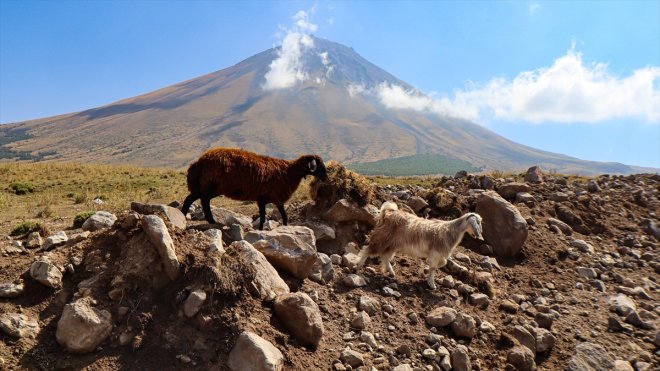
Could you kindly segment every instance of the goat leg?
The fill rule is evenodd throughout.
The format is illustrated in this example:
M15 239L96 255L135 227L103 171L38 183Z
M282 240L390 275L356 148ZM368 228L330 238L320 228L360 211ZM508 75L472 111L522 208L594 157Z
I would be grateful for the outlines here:
M263 228L265 221L265 213L266 203L261 197L257 202L258 204L260 221L259 224L259 230L263 230Z
M211 210L210 203L211 197L207 195L203 195L201 198L201 202L205 217L206 221L210 224L216 224Z
M284 226L288 225L288 219L284 206L284 204L280 204L278 205L277 206L278 210L280 213L282 217L283 223Z
M181 211L183 213L184 217L188 212L193 202L199 198L199 196L195 194L192 193L188 195L184 201Z

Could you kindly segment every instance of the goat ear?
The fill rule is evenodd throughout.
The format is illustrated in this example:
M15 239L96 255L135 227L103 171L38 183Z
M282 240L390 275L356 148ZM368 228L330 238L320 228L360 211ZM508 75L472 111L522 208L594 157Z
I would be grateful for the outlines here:
M317 168L317 164L315 159L311 160L308 165L310 172L315 172Z

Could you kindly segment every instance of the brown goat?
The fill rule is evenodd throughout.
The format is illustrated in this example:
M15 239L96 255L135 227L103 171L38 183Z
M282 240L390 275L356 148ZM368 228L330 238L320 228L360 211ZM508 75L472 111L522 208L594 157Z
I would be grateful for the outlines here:
M313 175L323 180L327 179L327 173L326 168L321 158L315 155L305 155L291 161L264 156L241 149L225 148L214 148L206 152L195 162L190 165L187 176L187 183L190 193L186 198L181 210L185 216L194 200L200 199L206 220L212 224L216 224L210 208L210 200L216 196L223 195L232 199L257 202L259 209L260 220L259 229L263 229L265 218L265 206L269 203L273 203L278 209L282 216L284 225L288 225L288 219L283 205L291 196L304 176Z

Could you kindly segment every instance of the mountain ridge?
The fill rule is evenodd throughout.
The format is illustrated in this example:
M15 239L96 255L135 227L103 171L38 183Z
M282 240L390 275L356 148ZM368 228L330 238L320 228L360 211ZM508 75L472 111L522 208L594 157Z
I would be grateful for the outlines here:
M83 111L0 126L0 144L8 151L19 154L24 153L44 161L77 161L107 163L130 163L134 165L184 167L207 149L216 146L238 147L278 157L291 158L311 151L327 158L349 163L368 162L427 153L434 153L464 161L484 169L519 170L535 164L569 173L634 173L645 169L621 164L586 161L537 149L513 142L477 124L461 119L386 107L376 96L363 91L384 84L400 87L409 92L416 92L413 87L362 57L351 48L323 39L313 38L315 47L302 54L300 60L307 78L289 89L269 90L264 89L267 74L282 51L278 48L272 48L245 59L232 66L150 92ZM24 132L22 139L13 141L7 139L12 131Z

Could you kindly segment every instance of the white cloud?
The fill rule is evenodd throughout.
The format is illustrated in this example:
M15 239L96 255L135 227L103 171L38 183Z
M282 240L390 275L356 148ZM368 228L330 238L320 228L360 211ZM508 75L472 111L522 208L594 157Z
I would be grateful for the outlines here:
M367 89L366 88L363 84L354 84L352 83L347 86L347 90L350 96L353 97L357 96L357 95L366 93Z
M319 58L320 58L322 63L325 68L325 78L330 78L334 69L335 65L331 64L329 57L329 52L325 51L326 52L318 53Z
M314 44L313 38L308 34L315 32L318 27L309 21L309 13L301 10L293 16L294 24L292 28L287 33L278 52L277 58L271 62L269 71L265 74L265 82L263 85L263 90L273 90L290 88L303 81L309 77L304 67L302 58L305 52L313 48Z
M512 79L496 78L481 86L473 84L465 89L455 91L451 99L447 97L436 98L414 91L406 90L400 86L383 83L370 89L360 85L351 85L347 87L349 94L366 94L374 96L385 106L392 109L405 109L459 117L482 123L493 117L500 120L536 123L549 122L572 123L578 122L595 123L614 119L633 118L644 120L649 123L660 124L660 67L647 67L636 70L628 77L617 77L608 72L608 66L602 63L584 64L581 54L571 49L549 67L522 72Z

